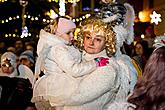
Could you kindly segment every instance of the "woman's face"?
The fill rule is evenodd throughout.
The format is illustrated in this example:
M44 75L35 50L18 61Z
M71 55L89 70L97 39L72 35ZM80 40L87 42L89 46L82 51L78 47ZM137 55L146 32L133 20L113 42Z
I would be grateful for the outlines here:
M143 53L143 48L141 44L137 44L135 47L135 51L137 55L142 55Z
M97 54L103 50L105 46L105 38L104 37L100 35L95 35L97 34L93 33L87 32L89 33L84 33L84 49L87 53L92 54Z
M70 31L66 33L61 35L60 37L62 37L62 38L70 43L71 43L74 38L74 34L72 33L74 33L74 29L70 30Z

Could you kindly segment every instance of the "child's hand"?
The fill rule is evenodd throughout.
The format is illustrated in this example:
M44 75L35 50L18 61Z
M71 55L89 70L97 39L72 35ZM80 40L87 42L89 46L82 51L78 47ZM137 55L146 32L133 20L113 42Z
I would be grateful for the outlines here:
M110 59L102 57L98 57L94 59L96 62L97 67L107 66L109 63L108 59L109 60Z

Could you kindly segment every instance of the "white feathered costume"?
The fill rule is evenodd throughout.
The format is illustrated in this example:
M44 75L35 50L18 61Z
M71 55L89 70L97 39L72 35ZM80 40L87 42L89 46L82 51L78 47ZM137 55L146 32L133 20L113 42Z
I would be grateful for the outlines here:
M124 17L124 21L120 24L120 23L113 26L113 29L116 34L116 47L117 51L115 55L115 57L117 61L120 66L120 68L122 72L120 73L121 75L121 83L123 79L125 81L120 85L121 87L119 90L119 94L122 94L123 91L130 93L132 92L137 81L137 76L138 74L132 62L132 60L128 55L124 54L122 54L121 50L120 50L123 45L124 42L128 44L130 44L132 43L134 39L134 35L133 28L135 16L134 11L132 6L126 3L125 2L124 6L126 9L127 10L125 15L122 17ZM124 98L117 98L114 102L110 104L108 110L126 110L130 110L134 108L134 106L126 101L127 100L127 96ZM116 14L114 15L103 19L104 22L110 23L117 19L118 19L122 16L118 16L118 14ZM129 107L130 105L130 108L129 109L126 107ZM125 91L125 90L129 90L130 91Z
M124 42L130 45L133 42L134 38L134 33L133 28L135 16L134 10L132 6L130 4L126 3L125 2L124 6L126 9L126 13L123 15L122 15L119 13L114 13L112 8L112 11L111 8L107 7L107 10L105 10L106 12L104 13L109 13L110 12L113 13L113 15L104 15L103 17L103 21L107 23L111 23L115 21L118 22L120 21L120 23L116 23L113 27L112 25L114 31L116 34L116 46L117 52L116 50L115 58L116 58L119 65L121 65L121 68L123 72L120 74L126 75L126 77L122 77L128 80L127 84L122 84L126 86L122 88L130 88L130 91L131 93L136 83L137 79L137 72L133 64L131 59L128 55L124 54L122 54L121 50L120 50L123 45ZM112 5L107 4L107 6L111 6ZM115 3L112 6L116 6L114 5L118 3ZM108 9L110 9L110 11L107 11ZM123 19L123 21L119 20L122 19ZM130 85L129 83L130 81Z

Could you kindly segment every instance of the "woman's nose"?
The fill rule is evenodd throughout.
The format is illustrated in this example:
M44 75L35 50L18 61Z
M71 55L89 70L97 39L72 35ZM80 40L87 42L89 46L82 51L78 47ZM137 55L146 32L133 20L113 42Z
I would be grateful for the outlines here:
M92 45L94 44L93 39L90 39L89 44Z

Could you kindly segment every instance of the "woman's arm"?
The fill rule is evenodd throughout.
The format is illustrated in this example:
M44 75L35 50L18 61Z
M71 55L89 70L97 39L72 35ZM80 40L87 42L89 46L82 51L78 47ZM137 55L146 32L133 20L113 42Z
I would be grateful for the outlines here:
M80 82L79 86L75 92L74 92L66 105L78 105L86 103L92 101L106 93L106 92L111 91L112 93L113 94L116 87L116 83L115 85L117 78L116 76L117 74L115 69L109 66L106 67L100 68L96 70L95 71L95 72L87 76Z

